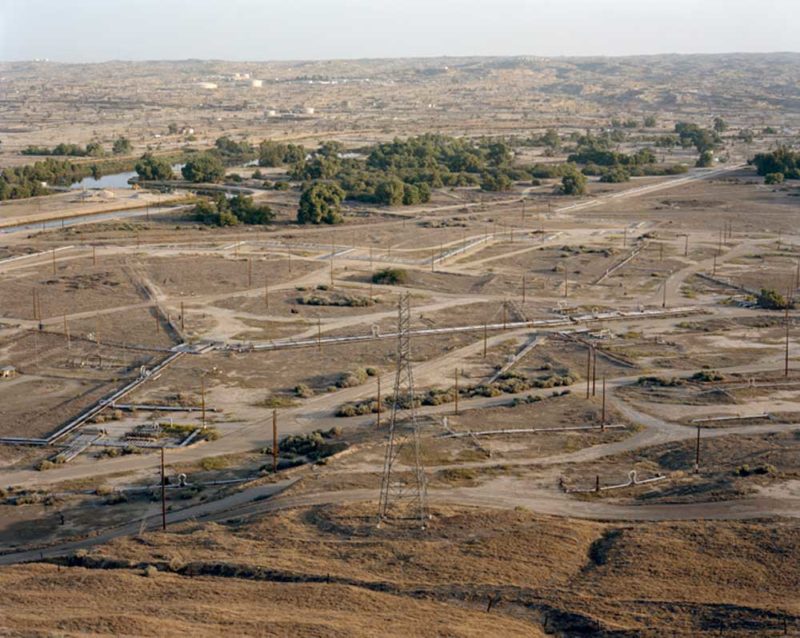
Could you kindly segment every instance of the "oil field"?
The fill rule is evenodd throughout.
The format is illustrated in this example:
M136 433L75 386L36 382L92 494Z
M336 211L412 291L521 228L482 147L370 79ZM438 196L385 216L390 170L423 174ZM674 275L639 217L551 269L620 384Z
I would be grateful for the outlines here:
M0 634L18 636L129 635L424 636L800 636L800 223L800 53L596 58L489 57L257 63L212 62L0 63L5 94L0 109L0 582Z

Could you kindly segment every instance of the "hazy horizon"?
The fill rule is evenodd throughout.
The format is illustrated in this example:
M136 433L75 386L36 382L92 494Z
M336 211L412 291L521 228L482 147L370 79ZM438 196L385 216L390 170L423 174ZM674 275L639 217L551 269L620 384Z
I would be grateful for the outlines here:
M68 14L60 0L0 0L0 61L42 59L70 63L190 59L258 62L269 61L496 56L577 57L610 57L669 54L796 53L800 18L792 0L765 0L757 7L743 0L674 0L669 4L644 0L575 0L567 5L540 0L496 0L490 3L479 0L407 0L402 3L367 0L297 0L293 3L251 0L137 0L80 0L70 4Z

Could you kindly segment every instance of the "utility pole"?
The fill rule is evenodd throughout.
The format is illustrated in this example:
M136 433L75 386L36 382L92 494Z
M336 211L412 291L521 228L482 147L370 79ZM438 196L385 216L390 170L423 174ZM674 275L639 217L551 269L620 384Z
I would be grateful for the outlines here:
M459 394L458 381L459 375L458 368L456 368L454 374L454 415L458 415L458 404Z
M665 279L663 285L663 291L662 308L666 308L667 300L667 279Z
M206 427L206 412L205 389L205 376L203 373L201 376L201 410L202 426L204 430Z
M717 256L716 253L713 257L713 262L712 275L716 275Z
M685 240L684 255L686 257L688 257L689 236L688 232L685 236Z
M700 426L698 423L697 427L696 448L694 471L694 473L697 474L699 473L700 463Z
M483 358L485 359L487 355L487 324L485 321L484 325L483 338Z
M164 449L165 451L163 444L160 449L161 453L160 457L161 459L161 492L162 526L162 530L166 531L167 527L166 518L166 494L165 490L166 486Z
M564 297L567 298L568 296L568 270L567 265L568 264L564 263Z
M252 288L252 259L248 257L247 262L248 284L248 288Z
M96 266L96 246L93 245L92 248L92 265L95 266Z
M790 300L788 296L786 301L785 316L785 365L784 376L787 377L789 376L789 336L790 330L789 311Z
M606 377L607 376L603 375L602 380L602 400L601 423L601 428L604 432L606 421Z
M796 289L800 289L800 259L798 259L797 262L795 280L795 287Z
M623 240L623 246L624 248L627 247L627 226L624 227Z
M318 316L317 329L318 327L317 334L318 350L321 351L321 318L319 317Z
M181 329L183 332L185 329L185 310L184 303L185 302L181 301L180 306Z
M591 368L592 356L592 350L591 346L588 346L587 351L587 357L586 380L586 399L588 400L590 397Z
M51 252L52 260L52 271L54 277L56 274L56 265L55 252L55 248L53 248Z
M381 376L382 375L378 374L377 379L377 408L376 429L380 429L381 423L381 413L382 409L381 398Z
M265 289L264 294L265 310L269 312L269 293L268 278L265 274Z
M278 466L278 444L277 421L277 410L273 409L272 421L273 441L272 445L273 467L273 472L277 472Z
M596 367L597 363L597 350L593 345L592 350L592 397L596 396L596 377L597 371Z
M523 198L521 204L522 202L521 213L521 220L523 224L525 221L525 199Z

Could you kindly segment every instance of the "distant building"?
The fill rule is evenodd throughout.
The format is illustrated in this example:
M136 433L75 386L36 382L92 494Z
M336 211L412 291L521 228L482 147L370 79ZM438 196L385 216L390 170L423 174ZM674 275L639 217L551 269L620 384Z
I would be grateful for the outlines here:
M199 88L211 90L219 88L217 84L212 82L199 82L195 85L199 87Z
M263 80L258 79L255 79L251 80L251 87L256 88L261 88L263 85Z
M13 378L17 376L17 370L14 366L10 365L0 367L0 379L9 379Z

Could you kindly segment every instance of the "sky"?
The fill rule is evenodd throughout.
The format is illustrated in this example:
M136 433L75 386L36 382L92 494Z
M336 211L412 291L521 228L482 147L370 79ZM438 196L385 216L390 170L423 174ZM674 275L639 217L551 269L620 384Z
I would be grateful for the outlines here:
M218 59L245 61L493 55L561 56L800 51L800 0L0 0L0 61L43 59L66 62L97 62L109 60Z

